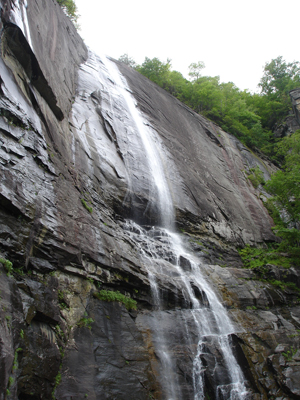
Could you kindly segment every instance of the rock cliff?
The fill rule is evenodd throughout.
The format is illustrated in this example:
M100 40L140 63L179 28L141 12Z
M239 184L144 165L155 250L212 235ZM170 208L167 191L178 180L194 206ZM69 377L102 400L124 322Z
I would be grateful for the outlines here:
M299 349L300 309L297 292L290 289L281 290L268 283L257 280L254 271L244 270L236 248L249 244L262 245L275 239L271 229L272 221L263 205L263 188L255 189L246 177L250 169L259 166L267 180L274 167L268 161L253 154L234 137L187 107L126 65L94 54L86 47L72 24L54 0L1 0L0 119L0 256L1 260L0 301L0 399L36 400L41 399L205 399L300 399L300 353ZM270 276L300 284L300 276L296 270L281 270L268 266Z

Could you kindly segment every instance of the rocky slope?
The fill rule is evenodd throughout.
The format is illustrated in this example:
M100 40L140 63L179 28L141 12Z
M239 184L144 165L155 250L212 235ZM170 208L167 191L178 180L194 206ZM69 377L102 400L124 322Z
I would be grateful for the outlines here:
M1 259L0 300L0 399L36 400L41 399L166 399L173 389L176 399L198 399L195 366L200 359L205 398L229 398L230 378L220 347L213 335L204 335L200 353L196 321L190 303L196 298L203 308L209 308L206 291L197 282L189 254L215 293L235 327L229 336L233 353L241 368L247 393L244 398L300 399L300 353L299 349L300 309L297 292L289 289L281 290L268 283L256 280L254 272L243 269L236 247L247 244L263 244L274 239L271 220L261 200L263 188L255 189L246 177L251 167L259 166L267 179L274 167L268 162L254 155L235 138L204 118L199 116L151 82L123 64L96 56L87 49L71 23L54 0L1 1L0 117L0 255ZM173 220L186 252L177 257L166 230L150 227L162 225L167 215ZM164 337L172 363L169 374L176 390L168 387L164 375L164 364L159 349L159 334ZM126 308L123 300L108 302L98 295L100 290L118 291L137 302L137 309L131 305ZM269 277L300 284L298 271L294 270L282 271L269 265ZM145 139L136 133L145 129L155 146L162 167L152 168ZM165 192L159 191L156 177L162 175ZM137 106L133 109L129 95L134 97ZM154 285L159 293L159 303L155 300ZM169 195L169 207L161 208ZM222 385L227 391L217 392Z

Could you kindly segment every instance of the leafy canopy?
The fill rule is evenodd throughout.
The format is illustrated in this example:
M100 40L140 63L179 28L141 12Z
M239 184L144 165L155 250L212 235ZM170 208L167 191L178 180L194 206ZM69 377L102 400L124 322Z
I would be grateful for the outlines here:
M270 62L265 64L264 70L264 74L259 84L262 93L267 95L271 95L280 96L285 93L286 95L291 90L296 88L300 86L300 63L298 62L287 63L284 61L282 56L280 56Z
M152 60L147 57L146 57L144 62L141 66L137 66L136 70L160 86L164 88L167 88L167 84L170 72L171 64L171 60L168 59L166 63L161 62L158 58L153 58Z
M299 228L300 214L300 130L290 136L276 141L272 132L278 122L281 122L292 108L289 96L289 91L300 86L300 62L287 63L282 57L278 57L265 65L263 75L259 84L261 90L260 94L240 90L232 82L222 83L219 77L202 76L204 64L201 60L189 66L189 71L190 80L185 79L182 74L171 69L171 59L164 63L157 58L150 59L146 57L142 65L134 67L142 74L166 90L195 111L212 120L223 129L239 138L243 143L251 148L258 148L275 158L282 166L282 170L272 175L265 187L273 197L267 201L266 206L273 217L276 225L274 229L277 235L282 238L281 244L271 251L267 258L274 264L284 265L284 259L276 252L287 251L291 256L287 263L299 263L300 257L300 232ZM263 177L259 170L253 169L248 177L256 188L263 181ZM252 266L260 267L266 263L264 251L260 249L261 255L255 255ZM136 64L126 55L121 61L133 66Z
M125 55L121 56L119 60L131 66L194 110L195 112L200 113L217 124L224 130L238 137L244 144L253 149L258 148L269 155L274 156L275 140L272 132L275 128L277 123L282 121L291 109L291 102L289 96L289 91L300 86L300 66L299 62L286 63L281 56L265 64L263 76L259 84L262 92L253 94L246 90L242 91L231 82L223 83L218 76L212 77L202 75L205 65L203 61L190 64L189 69L190 80L184 78L180 72L171 70L171 59L164 63L157 58L150 59L146 57L142 65L136 65L133 59Z
M276 174L272 175L271 179L267 184L267 188L271 193L275 195L277 200L281 206L287 209L289 215L288 222L295 222L300 220L300 130L298 130L290 136L283 138L277 145L277 156L283 158L282 166L283 170L278 171Z
M124 53L124 54L120 56L118 60L119 60L119 61L124 63L132 68L136 68L137 66L137 65L133 58L129 57L130 56L126 53Z

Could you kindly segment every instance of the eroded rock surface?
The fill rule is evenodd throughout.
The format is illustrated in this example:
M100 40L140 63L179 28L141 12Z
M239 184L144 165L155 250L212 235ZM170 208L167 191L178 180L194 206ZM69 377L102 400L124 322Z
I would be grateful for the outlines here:
M37 0L19 1L1 0L0 116L0 258L13 261L13 269L1 262L0 298L0 399L36 400L41 399L165 399L166 395L160 377L165 373L156 346L158 338L153 334L158 320L168 334L169 351L175 361L172 376L179 388L177 399L194 399L193 361L197 355L198 339L191 306L180 285L178 265L189 279L187 286L202 306L208 308L208 299L203 290L192 279L193 265L183 253L177 263L160 230L151 227L161 223L158 197L143 141L136 133L137 125L124 92L132 93L143 118L142 126L159 148L167 186L173 203L176 228L181 230L182 242L197 259L198 264L229 313L236 328L230 339L233 351L244 373L246 386L251 398L299 398L299 341L300 315L297 292L277 288L256 280L254 274L243 269L236 247L273 240L272 222L260 198L260 191L253 188L246 172L258 165L267 179L274 167L267 160L256 157L235 138L194 112L133 70L117 62L98 57L87 49L71 23L54 0ZM224 385L223 399L230 393L230 380L215 337L207 336L203 342L202 363L207 397L216 398L216 379ZM94 296L101 290L119 291L137 301L137 310L128 310L122 302L105 302ZM154 249L160 257L157 284L162 302L161 310L157 308L149 274ZM147 247L137 228L128 228L128 219L135 219L151 237L151 247ZM299 285L298 271L289 271L289 280ZM287 275L270 265L270 276Z

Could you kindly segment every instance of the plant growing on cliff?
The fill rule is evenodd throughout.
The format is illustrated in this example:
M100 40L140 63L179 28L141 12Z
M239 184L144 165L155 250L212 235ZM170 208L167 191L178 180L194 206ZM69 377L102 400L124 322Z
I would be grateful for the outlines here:
M65 300L65 296L63 291L59 290L58 291L58 300L59 306L63 309L68 309L69 307Z
M95 322L92 318L88 318L88 317L87 313L85 313L83 318L81 318L79 322L77 324L78 327L86 327L91 330L91 324Z
M92 213L93 212L93 208L89 206L88 205L86 201L85 201L82 197L81 202L85 208L86 208L89 213Z
M102 290L94 294L94 297L98 298L100 300L110 302L116 301L121 303L124 304L127 309L128 310L133 309L137 309L137 302L129 297L126 296L122 294L118 291L114 291Z
M246 245L244 248L239 250L239 253L244 265L246 268L255 269L262 275L265 274L266 270L264 266L267 264L270 264L284 267L285 268L290 268L293 262L297 262L293 258L285 256L287 255L281 253L278 249L276 243L273 248L270 247L269 249L257 248L251 247L250 245Z
M265 183L263 175L263 173L257 165L255 168L251 168L250 171L250 175L249 173L248 178L251 182L255 189L256 188L261 184L263 184Z
M132 68L136 68L137 66L137 65L133 58L132 58L126 53L122 55L118 58L118 61L122 62L131 67Z
M56 398L55 393L56 389L60 383L62 378L61 371L60 373L62 365L61 363L59 370L59 371L55 378L55 382L54 387L52 393L52 400L56 400Z
M283 158L282 169L272 175L270 180L266 183L265 187L273 196L273 209L278 210L275 229L276 234L283 239L281 244L281 248L287 250L292 254L300 258L300 232L299 228L300 220L300 129L292 135L283 139L277 146L277 157ZM278 219L278 214L284 216Z
M11 276L11 275L13 272L13 265L11 261L10 263L10 261L3 258L0 258L0 263L2 263L7 272L7 276Z
M79 16L77 12L77 7L74 1L75 0L57 0L57 2L61 7L63 10L69 17L76 27L76 28L80 27L78 25L78 20Z
M292 346L289 351L288 349L287 352L283 352L282 354L286 359L288 361L292 361L293 356L297 353L298 349L296 347L296 349Z

